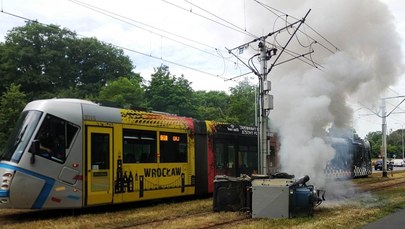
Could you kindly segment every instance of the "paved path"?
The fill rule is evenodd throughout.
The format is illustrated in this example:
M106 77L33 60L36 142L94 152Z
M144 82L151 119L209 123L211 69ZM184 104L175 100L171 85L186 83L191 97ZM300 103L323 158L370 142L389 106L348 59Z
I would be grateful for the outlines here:
M405 227L405 209L402 209L383 218L367 225L361 229L404 229Z

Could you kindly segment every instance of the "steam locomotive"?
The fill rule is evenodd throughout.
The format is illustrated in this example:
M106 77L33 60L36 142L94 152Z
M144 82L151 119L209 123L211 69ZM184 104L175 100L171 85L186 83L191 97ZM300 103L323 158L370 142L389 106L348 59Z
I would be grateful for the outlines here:
M354 178L359 177L366 177L372 173L371 156L371 149L370 144L367 139L362 139L356 136L349 138L330 138L329 140L332 146L335 150L335 154L332 160L328 162L324 172L329 176L340 177L350 177Z

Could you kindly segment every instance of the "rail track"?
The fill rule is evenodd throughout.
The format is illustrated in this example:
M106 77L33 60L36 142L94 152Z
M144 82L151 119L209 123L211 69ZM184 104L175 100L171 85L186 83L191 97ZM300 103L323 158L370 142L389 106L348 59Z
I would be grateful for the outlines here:
M247 212L214 212L212 209L212 198L208 198L203 199L178 201L174 203L169 202L165 203L148 203L132 205L114 206L89 209L73 210L0 210L0 228L20 228L24 227L29 228L120 228L124 229L131 228L197 228L201 229L218 228L230 228L253 223L258 220L252 218ZM355 181L356 192L361 193L371 193L402 186L405 186L405 172L402 176L397 175L388 178L380 178L378 174L373 174L371 177Z

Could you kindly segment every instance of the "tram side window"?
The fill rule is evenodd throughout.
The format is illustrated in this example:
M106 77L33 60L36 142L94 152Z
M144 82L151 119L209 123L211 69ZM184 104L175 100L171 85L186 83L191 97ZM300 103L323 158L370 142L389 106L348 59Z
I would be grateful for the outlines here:
M156 141L156 132L150 131L135 130L129 129L123 129L123 163L156 163L157 159L156 154L157 150L156 149L157 144Z
M363 148L358 145L353 145L351 151L353 155L353 162L351 162L355 165L360 167L362 162L363 160L364 162L363 154L364 156L364 153Z
M91 136L91 163L93 168L95 165L97 170L102 169L106 170L109 169L109 160L110 138L108 134L98 133L92 133Z
M239 161L239 172L242 174L252 174L256 169L257 171L257 147L255 146L249 146L245 145L247 146L239 146L239 155L238 153ZM270 154L274 156L274 153ZM273 151L272 151L270 152L275 152ZM272 162L272 161L273 160L269 161Z
M215 158L216 168L223 169L221 168L225 168L225 163L226 163L225 159L225 155L224 144L220 143L217 143L215 147Z
M228 155L228 160L227 167L230 168L234 168L235 164L235 146L233 145L228 145L227 149Z
M48 114L45 118L39 130L35 139L39 140L40 144L40 151L38 155L61 163L65 161L67 154L73 140L79 129L78 127L64 120L52 115Z
M187 134L175 133L161 132L160 135L160 162L164 163L177 162L187 162L188 157L187 156L187 148L188 150L187 143Z
M243 174L247 174L246 170L249 168L248 158L249 154L248 147L246 146L240 146L239 149L238 155L239 161L239 165L240 173Z

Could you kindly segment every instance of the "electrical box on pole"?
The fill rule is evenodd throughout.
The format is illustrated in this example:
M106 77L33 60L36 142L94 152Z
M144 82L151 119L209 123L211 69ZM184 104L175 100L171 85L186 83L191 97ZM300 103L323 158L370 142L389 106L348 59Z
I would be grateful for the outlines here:
M273 108L273 95L267 94L266 93L263 97L263 109L268 110L272 110Z
M267 92L265 91L271 91L271 81L267 80L266 79L263 83L263 91Z

